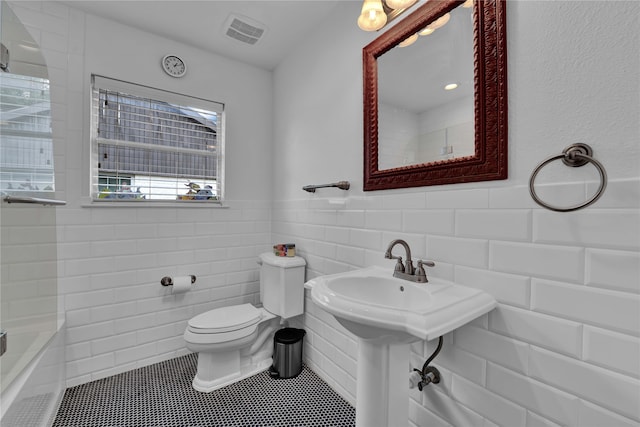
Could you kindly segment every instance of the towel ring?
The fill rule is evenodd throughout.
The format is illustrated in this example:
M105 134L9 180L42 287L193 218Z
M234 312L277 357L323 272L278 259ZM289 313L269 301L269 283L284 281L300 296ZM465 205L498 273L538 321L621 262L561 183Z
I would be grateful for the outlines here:
M592 157L593 150L588 144L577 143L566 147L561 154L549 158L545 160L536 167L531 176L529 183L529 188L531 196L536 203L541 206L550 210L558 212L571 212L589 206L599 199L605 190L607 183L607 176L603 165ZM592 198L581 204L565 208L552 206L544 202L537 196L534 186L534 182L537 175L542 168L553 161L561 159L564 164L571 167L579 167L591 162L599 172L601 183L596 193Z

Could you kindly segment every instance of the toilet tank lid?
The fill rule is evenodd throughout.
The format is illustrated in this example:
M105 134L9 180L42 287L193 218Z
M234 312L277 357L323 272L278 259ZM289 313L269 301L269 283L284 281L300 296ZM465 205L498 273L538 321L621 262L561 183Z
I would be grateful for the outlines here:
M259 255L259 262L260 264L264 263L273 266L285 268L289 268L305 266L306 262L303 257L298 256L290 257L286 257L277 256L271 252L266 252Z

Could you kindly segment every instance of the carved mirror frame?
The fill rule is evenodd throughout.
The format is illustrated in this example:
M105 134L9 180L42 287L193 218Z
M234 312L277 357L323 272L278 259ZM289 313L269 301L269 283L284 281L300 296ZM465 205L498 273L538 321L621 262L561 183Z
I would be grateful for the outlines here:
M446 13L461 5L465 1L451 0L429 0L396 25L363 48L364 130L364 173L363 188L366 191L506 179L508 174L507 93L506 20L506 0L476 0L473 7L474 23L474 101L475 155L456 159L437 161L382 170L378 170L378 81L377 58Z

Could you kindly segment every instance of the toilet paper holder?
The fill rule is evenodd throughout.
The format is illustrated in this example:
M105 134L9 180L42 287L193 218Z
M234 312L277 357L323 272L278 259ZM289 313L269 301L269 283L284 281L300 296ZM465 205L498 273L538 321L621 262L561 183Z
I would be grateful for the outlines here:
M173 284L173 280L171 277L167 276L166 276L162 278L160 282L162 286L172 286ZM194 275L190 275L192 284L196 282L196 276Z

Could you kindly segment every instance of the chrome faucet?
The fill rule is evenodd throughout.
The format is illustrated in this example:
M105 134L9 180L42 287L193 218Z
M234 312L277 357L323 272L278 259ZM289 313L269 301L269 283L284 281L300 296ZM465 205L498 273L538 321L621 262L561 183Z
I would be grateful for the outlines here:
M402 279L420 283L427 283L428 281L424 267L425 266L431 267L435 266L435 262L429 261L417 260L417 268L414 268L410 248L406 241L400 239L396 239L391 241L385 253L385 259L396 259L397 261L394 270L393 276ZM392 255L393 248L399 244L405 249L406 259L406 266L402 261L402 257Z

